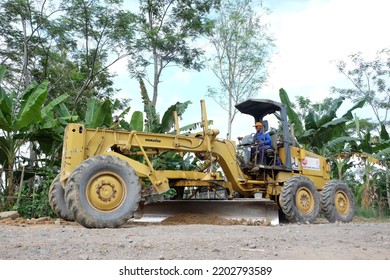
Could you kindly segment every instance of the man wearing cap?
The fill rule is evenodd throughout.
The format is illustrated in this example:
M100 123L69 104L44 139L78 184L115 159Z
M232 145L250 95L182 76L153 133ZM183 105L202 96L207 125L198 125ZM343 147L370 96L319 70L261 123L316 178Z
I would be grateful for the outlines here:
M258 158L258 163L261 164L266 164L264 156L265 152L267 149L271 149L271 138L269 134L264 132L264 128L262 123L260 122L256 122L255 125L256 130L256 134L254 136L254 140L257 145L258 143L257 150L259 151Z

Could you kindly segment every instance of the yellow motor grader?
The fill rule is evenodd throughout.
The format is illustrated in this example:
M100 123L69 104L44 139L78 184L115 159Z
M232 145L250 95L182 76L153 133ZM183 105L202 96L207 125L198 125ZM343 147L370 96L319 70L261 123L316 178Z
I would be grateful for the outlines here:
M81 124L69 124L66 128L64 138L61 171L52 183L49 192L49 202L54 212L62 219L74 220L88 228L118 227L133 218L138 219L155 216L166 216L182 213L193 213L211 215L234 219L261 220L277 226L280 214L292 222L309 223L315 221L320 212L331 222L339 221L348 222L353 219L355 204L352 192L342 181L330 180L330 162L325 158L304 149L294 144L287 118L286 107L280 103L264 99L250 99L235 106L242 113L252 115L255 121L263 121L267 130L267 121L263 118L268 115L277 114L280 121L280 131L269 131L272 141L271 149L264 151L265 160L259 163L259 153L252 134L241 138L237 142L218 138L219 130L209 128L205 106L205 102L201 99L202 131L187 135L180 135L177 115L175 115L175 134L162 134L101 128L95 129L86 128ZM168 170L159 170L153 167L152 158L167 151L176 153L181 156L195 155L198 159L198 169L189 171L176 169ZM163 195L174 189L177 195L171 196Z

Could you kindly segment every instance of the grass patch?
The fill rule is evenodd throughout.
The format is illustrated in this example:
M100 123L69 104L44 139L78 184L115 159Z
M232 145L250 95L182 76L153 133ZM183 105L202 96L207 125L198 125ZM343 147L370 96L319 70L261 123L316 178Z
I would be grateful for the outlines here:
M364 218L378 218L378 215L374 208L364 208L356 207L355 212L355 216L358 216Z
M371 208L366 208L356 207L355 212L355 216L354 221L367 222L389 222L390 220L390 213L384 213L378 214L377 209Z

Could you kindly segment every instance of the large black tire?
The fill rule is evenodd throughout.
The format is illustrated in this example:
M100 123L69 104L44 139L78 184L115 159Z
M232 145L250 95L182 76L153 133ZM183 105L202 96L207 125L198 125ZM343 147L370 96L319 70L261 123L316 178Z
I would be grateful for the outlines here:
M122 225L132 218L139 206L141 186L140 187L139 179L134 170L127 162L115 156L104 155L100 155L88 159L81 163L72 173L68 180L65 190L65 198L66 204L69 210L73 215L76 221L88 228L114 228Z
M332 223L337 222L351 222L354 216L355 208L355 200L352 191L348 188L346 184L341 181L337 180L330 180L324 187L321 194L321 208L324 214L328 221Z
M49 199L49 203L53 212L60 218L69 221L74 221L73 215L69 212L65 202L65 192L63 188L60 183L60 174L58 174L53 181L49 189L48 197Z
M320 200L318 192L312 181L306 177L302 176L291 177L293 178L286 182L282 190L279 200L280 206L287 219L292 222L301 223L311 223L315 221L319 213L320 205Z

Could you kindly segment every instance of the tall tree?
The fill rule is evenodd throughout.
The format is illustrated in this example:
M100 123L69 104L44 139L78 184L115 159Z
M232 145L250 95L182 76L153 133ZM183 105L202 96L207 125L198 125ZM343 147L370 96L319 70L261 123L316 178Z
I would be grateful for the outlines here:
M21 93L31 81L41 82L45 79L49 81L48 95L53 99L66 91L70 96L67 102L69 107L77 107L79 113L85 112L86 102L92 96L102 98L111 96L115 91L112 80L113 74L109 72L109 67L129 54L127 47L134 36L134 30L135 18L133 14L124 10L122 6L122 0L74 0L68 1L44 0L23 0L15 1L5 0L0 3L0 10L4 17L0 17L0 39L2 43L0 47L0 61L9 67L6 79L12 85L18 84L19 88L11 87Z
M133 77L143 78L153 87L153 94L151 100L151 106L156 107L158 95L158 87L161 80L163 70L170 65L179 66L185 69L194 69L199 71L204 65L201 59L204 50L193 46L192 42L203 35L210 33L212 25L211 20L207 17L214 7L219 5L220 0L140 0L140 12L138 16L138 37L134 45L130 45L132 53L129 63L129 70ZM153 67L151 79L148 75L149 66Z
M228 133L227 138L230 139L232 126L237 111L234 106L234 104L255 96L266 79L267 75L266 69L273 46L273 40L268 32L267 25L262 17L269 11L262 7L252 7L251 0L225 0L223 3L215 21L215 28L210 40L215 49L215 56L212 62L211 69L218 80L220 85L219 89L210 88L208 95L214 99L220 106L228 112Z
M7 80L11 83L16 94L26 89L34 79L32 72L36 69L40 59L40 53L42 49L49 44L51 22L52 18L60 13L62 8L59 2L53 3L53 1L46 1L20 0L18 1L2 1L0 5L0 10L2 15L0 19L0 39L2 42L0 49L0 63L8 66L9 71Z
M358 100L366 100L366 105L370 107L378 124L378 132L383 140L389 139L388 128L390 124L389 120L390 110L390 86L388 77L390 76L390 49L383 49L377 53L375 59L371 61L364 58L361 53L351 54L348 59L350 61L339 60L336 65L340 73L346 77L351 83L351 88L339 88L333 87L332 90L341 96L356 102Z
M337 61L336 65L340 73L346 77L351 84L351 88L339 88L333 87L332 90L345 98L353 100L365 100L367 105L370 107L373 114L375 116L377 133L371 131L367 131L365 141L360 140L359 143L368 143L363 147L362 152L373 156L385 163L386 169L390 159L389 140L390 142L389 131L390 123L389 119L390 111L390 86L389 82L390 70L390 47L377 52L376 57L372 60L365 59L361 53L355 53L350 55L347 61L343 60ZM385 171L386 191L389 209L390 207L390 199L389 174ZM376 136L377 140L375 144L371 141L366 141ZM368 196L368 192L366 192L366 199ZM376 148L373 151L373 146Z
M51 25L51 21L54 16L58 16L62 9L59 2L47 1L20 0L18 1L5 1L1 3L0 8L3 13L2 20L0 37L5 43L0 53L1 59L10 68L9 82L14 92L13 99L18 105L20 96L33 82L42 82L43 80L38 81L34 79L33 72L37 72L38 66L41 59L42 50L49 49L49 43L51 35L50 29ZM36 161L36 156L35 149L36 143L30 141L30 161ZM30 183L31 187L33 183L31 179ZM14 106L15 110L19 106Z
M77 65L79 69L78 76L73 76L75 84L76 93L74 99L74 106L77 106L80 100L84 98L84 105L87 98L93 96L107 97L111 95L114 91L113 87L112 76L109 72L108 68L121 59L129 56L129 50L127 46L131 45L134 35L134 31L135 17L133 13L123 10L122 0L72 0L65 3L66 13L59 21L59 26L72 36L73 42L71 53L72 59Z

